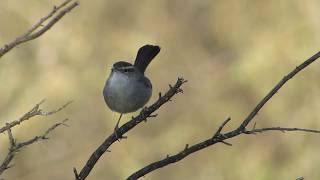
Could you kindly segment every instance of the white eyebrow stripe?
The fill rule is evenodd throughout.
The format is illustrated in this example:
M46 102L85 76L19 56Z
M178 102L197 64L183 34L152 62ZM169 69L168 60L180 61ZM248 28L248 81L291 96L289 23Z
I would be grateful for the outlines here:
M134 69L134 67L132 66L127 66L125 67L119 67L119 69L124 69L122 70L129 69Z

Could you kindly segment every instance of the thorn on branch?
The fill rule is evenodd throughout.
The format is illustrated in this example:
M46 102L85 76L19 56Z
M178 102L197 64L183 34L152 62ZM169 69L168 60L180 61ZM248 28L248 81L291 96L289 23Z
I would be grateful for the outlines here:
M256 135L256 122L255 122L249 134L253 134ZM248 132L246 131L245 129L244 133Z
M125 139L129 138L128 137L118 133L118 131L116 135L116 140L120 142L120 140ZM106 151L107 151L107 150L106 149Z
M6 169L7 169L11 168L15 166L15 164L12 164L6 167Z
M183 89L182 88L178 88L177 91L177 93L183 93Z
M73 171L76 179L79 179L79 175L76 168L74 166Z
M256 128L256 121L253 126L252 130L255 130Z
M231 117L228 117L220 126L216 132L215 133L213 137L211 138L215 138L221 135L222 135L221 132L225 126L231 119Z
M225 141L219 141L222 143L228 146L232 146L232 144Z
M159 115L157 114L152 114L147 117L157 117Z
M184 150L185 151L188 149L189 145L190 144L186 144Z

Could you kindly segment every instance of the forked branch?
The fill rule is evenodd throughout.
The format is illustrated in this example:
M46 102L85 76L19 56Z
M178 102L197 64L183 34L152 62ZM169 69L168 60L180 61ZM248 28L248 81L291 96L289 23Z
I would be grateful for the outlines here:
M75 179L78 180L84 180L89 174L101 156L107 151L109 151L108 148L119 139L116 137L123 137L123 135L127 132L132 129L140 123L147 120L147 118L156 116L152 114L157 110L164 104L171 100L172 97L177 94L183 92L181 88L182 85L187 81L182 78L179 78L174 86L169 85L169 89L163 96L159 94L159 99L154 103L152 105L141 110L138 116L134 117L129 121L123 125L114 132L108 137L105 140L92 154L84 166L81 170L79 174L75 168L74 169Z
M20 44L37 38L43 34L47 31L61 19L65 14L69 12L77 6L79 5L79 2L71 0L67 0L62 3L62 4L58 6L54 6L52 10L49 14L42 18L28 30L25 33L18 37L14 40L6 44L2 47L0 49L0 58L12 49ZM48 23L44 25L45 21L46 22Z
M49 139L48 135L54 130L58 127L62 125L67 126L65 123L68 119L66 119L60 122L54 124L49 128L41 135L37 136L35 136L25 141L19 142L15 139L13 135L12 130L15 126L19 125L27 120L29 120L36 116L45 116L52 115L62 110L68 106L71 102L69 102L65 104L57 109L48 112L44 112L40 107L40 106L44 101L42 100L41 102L36 104L31 110L26 113L20 118L10 123L6 123L6 125L1 128L0 127L1 133L6 132L8 136L9 140L9 147L8 152L5 158L0 164L0 175L6 170L11 167L10 164L17 152L30 145L40 141L43 140Z
M248 125L261 109L285 83L292 78L298 73L320 57L320 51L298 66L277 83L273 89L267 94L249 114L243 121L239 126L239 127L234 130L230 131L226 133L221 133L226 124L230 121L230 117L222 123L219 128L212 137L192 146L187 146L180 152L176 154L171 156L167 156L167 157L163 159L152 163L135 172L126 179L130 180L134 180L144 176L149 173L153 171L173 163L175 163L183 159L187 156L193 153L201 150L217 143L221 142L228 145L232 145L224 141L226 140L242 134L253 134L260 133L268 131L281 131L279 132L295 131L313 133L320 133L320 131L311 129L293 128L274 127L255 129L255 124L251 131L246 129Z

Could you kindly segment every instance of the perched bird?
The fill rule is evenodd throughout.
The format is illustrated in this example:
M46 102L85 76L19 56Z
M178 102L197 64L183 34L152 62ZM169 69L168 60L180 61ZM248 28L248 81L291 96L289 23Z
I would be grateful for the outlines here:
M115 131L117 129L121 118L123 114L127 113L134 112L143 107L147 103L150 98L152 94L152 84L148 78L144 74L147 67L153 59L160 51L160 47L153 45L145 45L139 49L133 66L131 63L124 61L119 61L113 64L110 74L106 82L104 87L103 92L104 99L108 107L113 111L120 113L120 116L115 127Z

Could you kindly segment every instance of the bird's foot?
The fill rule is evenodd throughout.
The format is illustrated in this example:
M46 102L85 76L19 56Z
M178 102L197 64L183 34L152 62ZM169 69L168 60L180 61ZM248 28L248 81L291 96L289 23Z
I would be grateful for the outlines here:
M119 140L124 139L128 137L124 136L123 135L118 133L120 120L122 115L121 115L119 119L116 124L116 126L114 128L114 132L116 139L116 140L121 141Z

